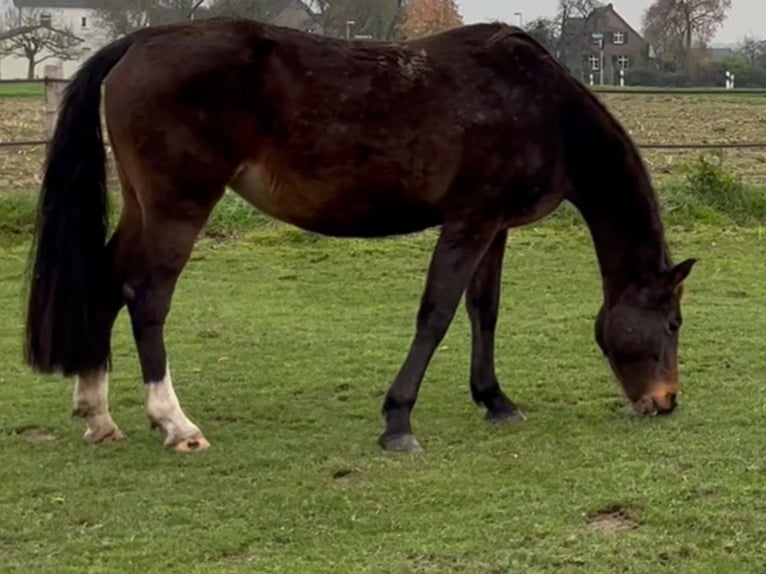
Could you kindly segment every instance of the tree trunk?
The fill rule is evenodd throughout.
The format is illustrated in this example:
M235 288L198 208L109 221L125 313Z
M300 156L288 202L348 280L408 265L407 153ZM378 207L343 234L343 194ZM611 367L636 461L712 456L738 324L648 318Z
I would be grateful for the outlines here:
M27 78L28 80L32 80L34 79L35 71L35 61L34 57L29 57L27 58L28 62L28 67Z

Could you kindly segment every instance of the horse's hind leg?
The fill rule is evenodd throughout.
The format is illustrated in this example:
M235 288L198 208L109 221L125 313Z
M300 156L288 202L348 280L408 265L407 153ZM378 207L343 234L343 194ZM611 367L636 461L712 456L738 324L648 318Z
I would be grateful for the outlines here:
M87 426L84 436L85 441L94 444L100 444L119 441L125 437L111 417L108 407L108 371L106 367L95 372L78 375L74 391L73 402L73 416L82 418Z
M125 437L111 417L108 405L109 369L108 358L101 367L94 371L79 373L74 388L72 414L85 422L86 428L84 436L85 441L94 444L108 443L121 440ZM123 250L138 241L140 230L140 212L138 206L130 195L126 193L120 222L107 247L108 257L111 263L109 274L105 279L102 303L99 307L102 330L97 336L110 340L114 323L124 303L119 265Z
M445 222L433 256L417 319L416 333L407 357L388 392L383 409L387 426L379 441L383 448L394 451L418 451L420 447L411 430L411 412L414 407L421 382L434 351L446 333L460 300L476 268L497 232L495 225L487 222L470 223L462 222Z
M214 191L190 194L183 197L160 190L152 190L151 199L164 198L150 203L144 210L144 225L140 245L137 249L125 254L126 277L125 294L146 391L145 408L152 427L161 429L165 436L165 446L181 452L204 450L209 444L198 427L190 421L182 409L173 387L164 341L163 330L166 318L169 312L176 283L191 254L196 239L215 204L224 192L222 188Z
M475 402L486 407L488 420L495 421L524 420L524 415L508 398L501 390L496 376L494 360L495 337L500 295L502 266L508 232L504 230L496 236L475 272L466 293L466 306L471 323L472 339L470 386L472 396Z

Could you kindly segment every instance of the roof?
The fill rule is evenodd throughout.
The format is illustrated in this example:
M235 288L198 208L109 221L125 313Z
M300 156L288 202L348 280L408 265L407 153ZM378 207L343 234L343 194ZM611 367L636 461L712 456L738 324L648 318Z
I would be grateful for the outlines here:
M62 8L89 9L100 9L105 7L105 0L13 0L14 6L21 8L27 8L58 9Z
M586 26L599 21L608 12L612 12L624 26L640 39L644 40L643 36L624 19L614 7L612 3L595 8L587 18L579 17L568 18L564 23L564 30L565 34L580 35L586 33Z
M643 35L638 32L634 27L630 25L631 24L624 19L614 7L612 3L609 3L605 8L612 11L617 18L635 35L644 41Z

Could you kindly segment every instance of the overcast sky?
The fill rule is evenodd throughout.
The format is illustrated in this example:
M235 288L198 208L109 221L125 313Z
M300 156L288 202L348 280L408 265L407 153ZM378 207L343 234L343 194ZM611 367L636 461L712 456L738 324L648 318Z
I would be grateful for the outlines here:
M499 20L518 24L518 17L513 13L521 12L525 21L541 16L550 16L555 14L559 0L457 0L466 23L479 22L489 20ZM737 43L745 34L752 34L761 37L766 37L766 0L733 0L731 9L727 22L714 39L715 43ZM653 0L611 0L615 8L633 27L640 31L642 26L642 16L647 7L651 4Z

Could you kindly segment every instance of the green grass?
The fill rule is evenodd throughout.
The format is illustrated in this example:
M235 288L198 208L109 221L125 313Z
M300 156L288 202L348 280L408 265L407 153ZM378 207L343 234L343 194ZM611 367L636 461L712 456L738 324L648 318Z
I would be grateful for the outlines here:
M525 409L530 420L513 427L489 427L470 401L467 382L469 343L466 314L461 310L429 369L414 416L415 430L427 451L418 457L381 454L374 442L382 428L379 413L383 393L406 353L434 234L384 241L329 240L268 224L235 241L203 240L180 281L166 334L175 385L189 416L203 428L214 447L200 456L183 457L162 450L160 436L148 430L143 414L141 385L127 317L122 314L115 329L111 411L129 439L121 444L97 449L81 444L81 426L68 417L71 383L30 374L20 361L22 275L27 245L7 244L0 260L0 356L4 367L0 375L0 572L163 572L396 573L615 572L752 573L766 570L766 470L763 430L766 425L766 360L762 340L766 314L766 284L763 280L764 240L761 227L731 229L702 225L668 231L675 257L701 257L687 287L681 347L682 407L669 419L640 420L626 413L623 398L593 343L592 322L599 304L600 284L590 240L583 228L558 221L514 232L509 243L498 337L497 368L507 390ZM600 532L589 523L597 513L617 509L637 527L623 532Z
M0 98L9 97L9 98L28 97L40 98L44 97L44 86L40 83L25 83L21 81L19 83L5 84L0 84Z

